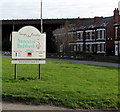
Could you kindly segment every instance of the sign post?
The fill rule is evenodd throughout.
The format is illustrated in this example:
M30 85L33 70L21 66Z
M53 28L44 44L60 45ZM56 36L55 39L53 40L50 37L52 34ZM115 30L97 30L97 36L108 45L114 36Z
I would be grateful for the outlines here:
M38 66L38 79L42 79L40 77L40 63Z
M17 67L15 63L14 68L14 79L15 81L17 79L16 72L17 74L16 69L17 71L16 67Z
M26 26L22 28L17 32L12 32L12 64L15 64L14 67L14 77L15 81L17 79L16 68L17 65L16 64L39 64L38 73L38 79L40 79L40 64L45 64L46 62L45 63L46 55L46 34L44 33L40 33L39 30L32 26Z

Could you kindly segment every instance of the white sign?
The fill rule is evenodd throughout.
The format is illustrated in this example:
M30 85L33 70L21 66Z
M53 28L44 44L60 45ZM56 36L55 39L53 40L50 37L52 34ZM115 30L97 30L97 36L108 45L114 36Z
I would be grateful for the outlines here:
M12 59L45 59L46 57L46 34L44 33L40 33L39 30L32 26L26 26L22 28L17 32L12 32Z
M14 64L46 64L46 61L44 60L12 60L11 63Z

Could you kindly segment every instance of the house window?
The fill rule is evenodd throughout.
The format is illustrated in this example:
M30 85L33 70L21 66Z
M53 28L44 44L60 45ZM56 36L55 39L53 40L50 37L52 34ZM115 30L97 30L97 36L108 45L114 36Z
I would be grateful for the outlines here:
M118 53L120 56L120 41L118 44L119 48L118 52L119 51Z
M90 41L92 38L92 32L90 32Z
M60 47L59 52L63 52L63 45L60 45Z
M83 38L83 31L79 31L78 33L77 31L77 35L78 39L82 40Z
M100 38L100 31L97 32L98 36L97 34L99 40Z
M86 39L91 39L89 40L95 39L95 30L86 30Z
M106 31L102 30L102 39L106 38L105 37L105 32Z
M118 31L118 27L115 27L115 39L117 39Z
M105 29L98 29L96 30L97 32L97 39L105 39Z
M95 32L92 32L92 39L95 39Z
M101 51L104 52L105 50L105 44L101 44Z
M80 48L81 53L83 50L83 45L81 43Z
M92 52L92 44L89 45L90 47L89 51Z
M79 51L79 43L77 46L77 51Z
M80 39L83 39L83 32L81 32L80 35Z
M120 39L120 27L118 27L117 34L117 39Z
M88 53L90 49L88 48L90 47L88 43L86 46L86 50Z
M86 39L88 39L88 35L89 36L87 31L86 34Z
M80 39L80 33L77 33L77 38Z
M74 46L74 51L78 50L77 49L77 46L75 44Z
M97 47L97 51L100 52L100 44L98 44Z

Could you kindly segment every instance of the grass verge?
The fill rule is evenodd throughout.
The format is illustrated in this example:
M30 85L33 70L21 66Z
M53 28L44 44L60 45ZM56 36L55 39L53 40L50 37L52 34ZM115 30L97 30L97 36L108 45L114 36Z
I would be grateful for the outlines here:
M2 92L3 100L8 101L16 101L23 102L29 104L50 104L59 106L63 106L71 108L78 108L93 109L91 108L100 109L104 109L111 108L118 109L118 70L117 68L86 65L72 63L55 61L47 61L47 64L41 66L41 80L37 80L38 70L38 65L17 65L17 80L13 80L13 66L10 61L12 60L8 57L3 57L2 60L3 64L2 65Z

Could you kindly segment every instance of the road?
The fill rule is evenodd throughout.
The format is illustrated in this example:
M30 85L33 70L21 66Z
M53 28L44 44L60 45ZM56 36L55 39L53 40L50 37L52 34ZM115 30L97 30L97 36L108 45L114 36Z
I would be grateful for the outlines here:
M47 60L59 61L68 62L76 63L83 64L95 65L99 66L103 66L114 67L118 67L116 68L120 67L120 65L117 63L101 62L93 61L87 61L79 60L65 59L59 59L51 58L47 58Z

